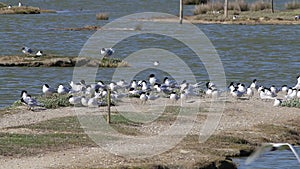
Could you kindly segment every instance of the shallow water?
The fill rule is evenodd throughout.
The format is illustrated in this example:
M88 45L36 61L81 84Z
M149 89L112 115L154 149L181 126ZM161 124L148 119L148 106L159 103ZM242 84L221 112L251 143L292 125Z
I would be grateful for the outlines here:
M94 31L70 31L54 30L58 28L81 27L88 25L93 25L102 26L109 22L122 16L139 12L162 12L177 15L178 11L178 0L154 0L150 1L140 0L126 1L128 0L89 0L85 1L73 0L66 0L62 1L56 0L27 0L23 2L27 5L36 6L46 9L52 9L58 11L57 13L49 13L37 15L0 15L0 35L1 43L0 47L1 55L17 55L21 54L20 50L22 46L28 46L35 50L42 50L46 53L57 55L78 56L81 49L89 37L93 35ZM300 25L234 25L196 24L207 36L211 41L219 54L225 70L227 82L234 81L239 81L248 84L256 77L259 83L265 85L269 86L273 84L278 87L284 84L292 86L296 81L296 76L300 74ZM68 84L72 79L74 68L52 68L4 67L0 67L0 108L10 105L19 98L20 90L27 90L31 94L36 96L41 94L41 86L46 83L55 88L61 83ZM181 48L177 43L163 36L158 36L143 35L138 38L138 41L125 43L119 45L115 52L122 56L126 55L128 51L134 51L143 47L147 42L151 40L158 46L169 46L180 55L184 58L188 58L186 51ZM275 154L270 155L270 159L260 163L255 163L254 166L243 166L243 159L235 160L240 163L240 168L287 168L298 168L297 162L285 152L274 152ZM102 68L98 70L97 79L107 80L111 77L107 76L115 69L107 68ZM205 69L201 69L196 75L198 81L205 81L209 80ZM100 12L105 12L109 13L109 21L96 20L95 14ZM143 79L149 72L146 71L139 74L137 78ZM185 14L191 14L192 6L185 8ZM197 69L200 65L192 64L191 69ZM164 72L157 72L162 79ZM4 4L12 1L4 0ZM277 3L279 9L283 5ZM124 73L129 68L124 68ZM15 0L13 5L18 4ZM282 156L286 158L279 158Z
M287 150L283 150L285 151L272 151L263 153L258 159L248 165L245 165L245 160L248 158L237 158L233 160L234 162L238 164L238 169L285 169L297 169L300 167L300 163L297 160L292 152ZM299 146L295 149L299 152L300 150Z
M58 11L57 13L49 13L37 15L1 15L0 20L0 31L1 43L0 47L1 55L12 55L21 54L20 49L23 46L28 46L35 50L42 50L46 53L58 55L77 56L88 38L93 35L94 31L70 31L54 30L58 28L81 27L88 25L95 25L102 26L109 22L122 16L139 12L162 12L176 15L178 12L178 5L177 1L160 1L156 0L152 1L150 6L148 1L107 1L76 1L66 0L62 2L46 0L43 1L33 0L24 1L25 5L37 6L46 9L52 9ZM296 77L299 73L300 55L300 40L299 36L300 32L299 25L234 25L196 24L207 36L211 41L219 54L225 69L227 81L240 81L248 84L252 79L257 78L260 84L269 86L273 84L279 87L284 84L290 85L294 85ZM23 89L27 90L33 95L37 95L41 94L41 85L47 82L50 86L57 87L59 83L67 84L72 78L73 68L16 68L12 67L8 68L2 67L0 72L1 76L0 87L0 93L6 97L0 97L0 107L4 107L9 105L18 99L19 92ZM171 46L176 52L184 57L186 56L185 50L181 50L172 40L164 37L158 37L140 36L138 41L129 45L123 44L116 50L119 55L124 55L129 51L134 51L137 49L141 49L146 42L154 39L156 46ZM96 20L95 15L99 12L105 12L109 13L110 19L109 21ZM207 73L205 69L198 71L198 80L208 81ZM191 14L192 6L185 7L185 14ZM109 71L111 69L101 69L101 72ZM192 68L198 68L199 65L193 65Z

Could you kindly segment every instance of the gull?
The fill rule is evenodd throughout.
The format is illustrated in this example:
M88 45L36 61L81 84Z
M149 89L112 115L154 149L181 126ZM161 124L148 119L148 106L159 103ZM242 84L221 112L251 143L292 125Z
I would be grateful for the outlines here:
M238 89L238 87L235 87L235 88L231 93L232 96L238 99L238 98L242 97L244 93L240 92Z
M42 92L43 92L45 96L49 96L53 94L54 92L55 94L55 89L51 88L50 87L48 84L44 84L42 87Z
M20 1L18 4L18 7L24 6L23 5Z
M246 95L248 96L248 99L252 98L254 94L253 88L250 87L252 86L249 86L246 91Z
M44 105L38 102L34 99L30 96L32 95L28 95L26 90L23 90L21 93L21 102L27 105L29 109L29 110L33 110L35 108L33 107L40 106L44 106Z
M132 80L130 86L132 88L136 89L138 85L136 81L137 80Z
M299 89L300 89L300 75L298 76L297 77L297 84L292 88Z
M274 86L276 85L272 85L270 88L271 92L274 93L278 93L279 90Z
M281 91L285 93L286 94L287 94L289 87L288 89L287 85L283 85L281 88Z
M57 93L60 94L66 94L70 92L70 89L69 89L61 84L58 86Z
M295 20L299 20L300 19L300 15L296 15L294 18Z
M31 48L27 47L23 47L22 50L23 53L27 55L31 55L33 52Z
M12 7L13 6L9 4L8 7L8 9L11 9Z
M149 87L147 83L144 79L141 84L142 88L142 92L143 90L145 92L150 90L150 85Z
M229 92L233 92L234 91L236 86L235 87L234 82L231 82L229 86L228 85L228 89L231 91Z
M77 105L81 104L81 96L76 96L70 95L69 98L69 103L73 105Z
M158 82L158 81L155 76L154 74L150 74L149 77L149 82L152 86L156 83Z
M153 64L155 66L159 66L160 62L159 64L159 61L154 61Z
M43 51L41 51L40 50L34 55L37 57L39 57L43 56Z
M88 103L89 99L84 96L82 96L81 99L81 103L82 105L87 107L88 105Z
M148 99L148 98L145 92L142 92L140 96L141 103L144 104L145 104Z
M150 93L146 93L146 95L149 101L150 100L155 100L159 98L161 96L157 95L150 95Z
M103 57L108 57L112 55L115 51L111 48L103 48L100 50L100 54L103 55L105 56Z
M274 101L274 102L273 106L276 107L280 106L282 102L280 99L275 98Z
M257 89L257 79L254 79L250 85L250 88L255 89Z
M99 106L103 105L103 103L98 101L97 98L93 98L95 97L89 99L87 105L88 103L88 107L99 107Z
M246 89L244 84L238 83L238 86L237 84L239 92L244 93L242 94L246 93Z
M296 98L297 96L297 89L295 88L293 88L291 93L288 93L285 97L287 100Z
M130 85L123 79L122 79L119 81L115 83L121 88L128 88Z
M262 100L275 99L276 95L273 94L275 93L272 93L269 89L265 88L263 88L259 93L260 97Z
M169 99L170 97L170 100L174 103L176 103L179 98L181 98L176 94L177 93L173 91L170 95Z
M270 151L281 150L290 149L293 153L300 164L300 159L298 154L297 153L295 149L291 144L287 143L263 143L260 147L256 149L256 151L248 157L245 163L246 163L247 166L249 164L259 157L259 155L266 151Z

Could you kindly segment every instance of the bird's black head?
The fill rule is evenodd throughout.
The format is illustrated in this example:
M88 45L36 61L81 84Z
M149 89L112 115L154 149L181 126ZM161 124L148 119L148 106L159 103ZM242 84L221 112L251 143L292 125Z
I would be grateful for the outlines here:
M149 77L150 78L155 77L155 75L154 74L150 74Z

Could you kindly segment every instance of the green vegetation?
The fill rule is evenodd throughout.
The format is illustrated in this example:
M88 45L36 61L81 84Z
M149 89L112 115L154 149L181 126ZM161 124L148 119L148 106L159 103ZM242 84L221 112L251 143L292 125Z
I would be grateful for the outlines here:
M8 8L8 5L1 2L0 3L0 14L32 14L49 13L54 13L57 11L49 10L44 10L37 7L27 6L20 6L22 7L17 6L13 6L10 8Z
M106 13L100 13L96 14L96 19L99 20L108 20L109 18L108 14Z
M271 4L268 2L260 0L261 1L257 1L251 4L247 3L243 0L238 0L234 2L229 2L228 9L229 10L241 12L244 11L250 11L248 10L255 11L262 11L267 9L271 9ZM196 5L194 11L194 15L212 13L222 13L224 10L224 5L223 1L217 1L215 2L210 2L206 4Z
M281 106L286 107L293 107L300 108L300 99L298 98L294 98L296 99L287 100L282 102Z
M300 9L300 3L297 1L292 1L294 2L289 2L285 4L285 8L288 10L291 10Z

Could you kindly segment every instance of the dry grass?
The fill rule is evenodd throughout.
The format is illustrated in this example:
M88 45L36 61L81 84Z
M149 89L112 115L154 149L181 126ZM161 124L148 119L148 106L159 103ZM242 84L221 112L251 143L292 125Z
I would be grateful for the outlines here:
M205 4L209 2L209 0L183 0L183 4L186 5L194 5Z
M5 7L4 8L0 8L0 14L40 14L41 12L41 10L39 8L35 7L13 7L10 9L9 9Z
M194 15L203 14L205 14L209 12L218 11L222 11L224 8L223 3L219 2L214 2L216 3L210 3L198 5L196 5L194 11L193 10Z
M259 0L261 1L257 1L252 4L251 3L250 10L253 11L259 11L269 9L271 9L271 3L269 2L265 2L267 1Z
M291 10L300 9L300 3L297 1L292 1L294 2L290 2L285 4L285 8L288 10Z
M100 13L96 14L96 19L99 20L108 20L109 18L108 14L106 13Z
M229 10L243 11L247 11L251 8L249 8L249 4L247 3L243 0L238 0L234 2L229 2L228 9Z

